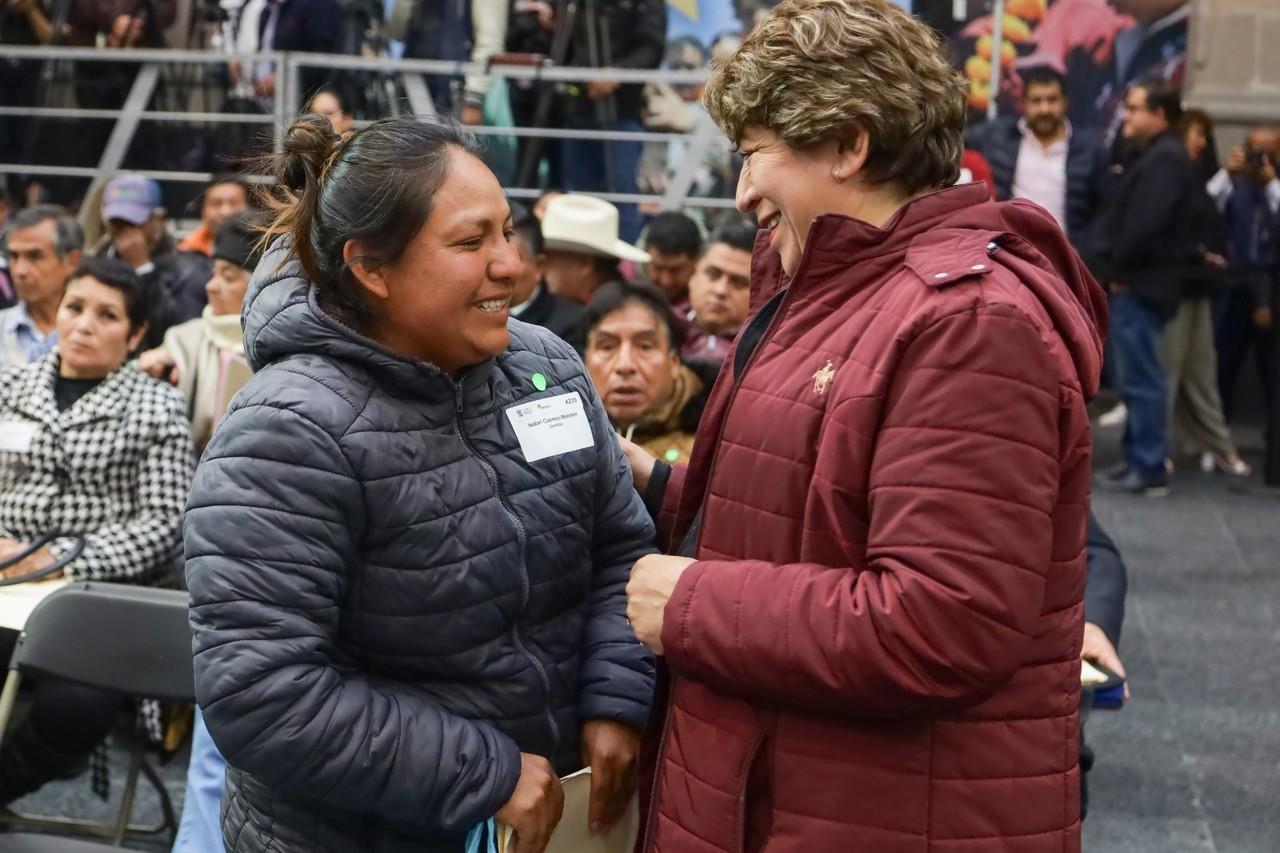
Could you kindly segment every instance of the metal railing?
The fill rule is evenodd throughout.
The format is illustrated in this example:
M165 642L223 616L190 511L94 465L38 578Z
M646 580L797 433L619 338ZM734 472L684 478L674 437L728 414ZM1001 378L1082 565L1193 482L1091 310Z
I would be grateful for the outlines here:
M244 54L209 51L150 49L109 50L89 48L0 46L0 61L137 65L138 69L120 109L88 109L77 106L14 106L0 99L0 115L38 120L114 120L111 133L94 166L72 166L42 162L0 162L0 173L91 179L85 199L95 199L103 184L121 169L142 122L227 126L240 125L269 130L276 150L280 150L285 129L302 106L302 80L308 69L359 74L396 82L404 94L396 108L401 112L424 116L437 115L426 80L434 76L455 79L474 73L512 81L567 83L613 80L625 83L664 83L674 86L698 85L706 78L703 71L604 69L518 65L481 65L476 63L320 54L267 52ZM733 208L733 199L690 195L697 171L713 145L725 143L710 122L696 122L689 133L538 127L471 127L478 136L675 144L686 147L677 169L668 176L664 194L592 193L612 202L653 205L665 210L682 207ZM150 110L163 71L190 64L204 69L207 78L215 68L232 65L270 69L278 82L263 114L228 113L206 110ZM166 170L156 167L136 170L160 181L204 183L211 173ZM515 198L536 198L541 188L512 186L506 189ZM253 176L255 180L270 181L267 176Z

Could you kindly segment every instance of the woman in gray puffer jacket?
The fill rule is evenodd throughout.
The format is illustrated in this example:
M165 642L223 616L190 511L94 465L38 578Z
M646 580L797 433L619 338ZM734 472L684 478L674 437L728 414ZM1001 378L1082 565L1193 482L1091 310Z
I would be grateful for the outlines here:
M516 829L519 851L540 851L560 815L563 797L555 774L593 767L592 820L608 825L621 814L634 787L634 758L652 692L653 664L626 622L624 588L633 562L652 550L653 532L593 387L573 350L546 331L506 318L519 259L508 241L511 217L501 189L460 130L409 118L380 121L341 142L317 115L291 127L281 160L280 238L259 264L244 307L246 356L256 372L219 424L195 477L185 524L186 572L191 591L197 692L209 731L230 765L222 819L226 851L461 852L469 829L493 816Z

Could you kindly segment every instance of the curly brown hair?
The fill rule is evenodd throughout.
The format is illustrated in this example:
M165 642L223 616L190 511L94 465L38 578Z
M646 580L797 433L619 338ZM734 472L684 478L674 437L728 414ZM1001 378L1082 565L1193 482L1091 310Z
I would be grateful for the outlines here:
M713 66L702 97L708 113L736 144L748 126L770 129L792 148L804 148L833 138L849 143L859 131L869 134L869 147L862 177L869 184L893 184L910 193L954 183L958 177L965 116L966 84L948 62L936 32L888 0L786 0L755 28L732 56Z

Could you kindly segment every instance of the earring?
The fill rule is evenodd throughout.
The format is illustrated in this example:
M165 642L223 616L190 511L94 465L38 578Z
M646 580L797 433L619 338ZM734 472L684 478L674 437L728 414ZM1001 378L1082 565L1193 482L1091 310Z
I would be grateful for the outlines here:
M845 176L837 169L832 171L832 177L837 183L841 183L845 180Z

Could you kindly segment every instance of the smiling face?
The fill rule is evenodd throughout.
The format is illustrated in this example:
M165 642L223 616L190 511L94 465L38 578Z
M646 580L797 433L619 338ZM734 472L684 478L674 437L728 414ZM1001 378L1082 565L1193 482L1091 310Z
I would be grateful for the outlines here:
M511 242L512 228L509 205L492 172L479 159L458 149L450 149L448 173L434 196L430 215L397 262L376 268L352 268L369 293L381 319L373 325L373 336L388 347L433 364L450 374L503 352L508 344L508 311L516 280L522 271L519 257ZM349 264L360 255L358 241L349 241L345 251Z
M809 150L798 151L790 147L772 131L750 125L744 131L738 147L745 159L737 186L736 202L738 210L744 213L754 212L761 227L770 232L769 244L780 253L783 270L791 277L798 266L814 218L824 213L843 210L849 203L850 185L833 179L833 170L840 167L834 142L824 143Z
M136 328L130 328L123 292L87 275L69 282L58 312L56 324L59 337L60 376L75 379L98 379L106 376L125 362L130 352L137 348L145 331L145 324Z

